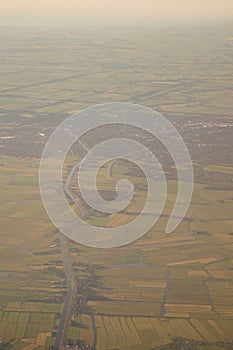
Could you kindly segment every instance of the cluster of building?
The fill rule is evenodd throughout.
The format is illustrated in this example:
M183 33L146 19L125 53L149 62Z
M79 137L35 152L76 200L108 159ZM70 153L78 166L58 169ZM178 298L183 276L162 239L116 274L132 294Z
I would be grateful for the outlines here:
M84 344L83 344L78 340L74 343L68 342L68 343L65 348L65 350L95 350L92 346Z

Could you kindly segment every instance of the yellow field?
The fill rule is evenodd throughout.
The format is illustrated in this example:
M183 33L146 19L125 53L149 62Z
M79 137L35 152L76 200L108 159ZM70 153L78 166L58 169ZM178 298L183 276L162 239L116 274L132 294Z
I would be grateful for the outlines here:
M43 346L45 345L46 341L47 338L51 336L51 333L37 333L36 344Z
M148 350L154 347L168 343L171 341L172 337L182 337L200 341L205 340L211 342L220 341L226 339L229 333L226 327L226 330L220 320L215 320L179 319L169 319L165 318L161 319L155 318L133 317L120 317L100 316L95 316L95 320L97 329L97 350L118 348L121 349L139 349L143 347L144 350Z

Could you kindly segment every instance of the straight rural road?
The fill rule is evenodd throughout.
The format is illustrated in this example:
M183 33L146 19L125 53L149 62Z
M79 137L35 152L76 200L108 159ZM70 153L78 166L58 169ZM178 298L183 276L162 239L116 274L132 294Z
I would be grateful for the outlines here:
M65 273L66 280L67 292L63 310L55 342L53 349L56 350L60 350L64 349L64 345L70 322L72 312L72 308L74 303L76 294L77 286L73 273L73 269L71 259L67 245L66 239L63 234L60 234L61 249L63 257Z

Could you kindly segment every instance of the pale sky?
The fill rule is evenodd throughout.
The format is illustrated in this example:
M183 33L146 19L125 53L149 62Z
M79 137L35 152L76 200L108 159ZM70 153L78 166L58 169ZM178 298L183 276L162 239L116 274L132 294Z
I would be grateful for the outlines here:
M233 19L233 0L0 0L0 23L3 24L63 24L91 24L110 23L117 24L126 23L152 23L158 21L179 21L226 20Z

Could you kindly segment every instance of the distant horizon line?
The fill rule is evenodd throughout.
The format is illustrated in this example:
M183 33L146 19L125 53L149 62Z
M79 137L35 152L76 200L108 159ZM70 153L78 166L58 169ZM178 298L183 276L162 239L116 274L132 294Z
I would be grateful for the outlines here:
M59 23L43 24L35 23L37 24L25 23L0 23L0 27L29 27L50 28L68 28L91 27L113 27L111 28L118 27L157 27L164 26L162 27L177 26L185 26L189 27L203 25L209 25L213 24L218 25L229 25L229 24L233 26L233 21L226 19L211 19L205 20L195 20L191 22L183 20L176 20L158 21L155 23L141 23L143 22L137 23L99 23L93 24L87 23L65 24Z

